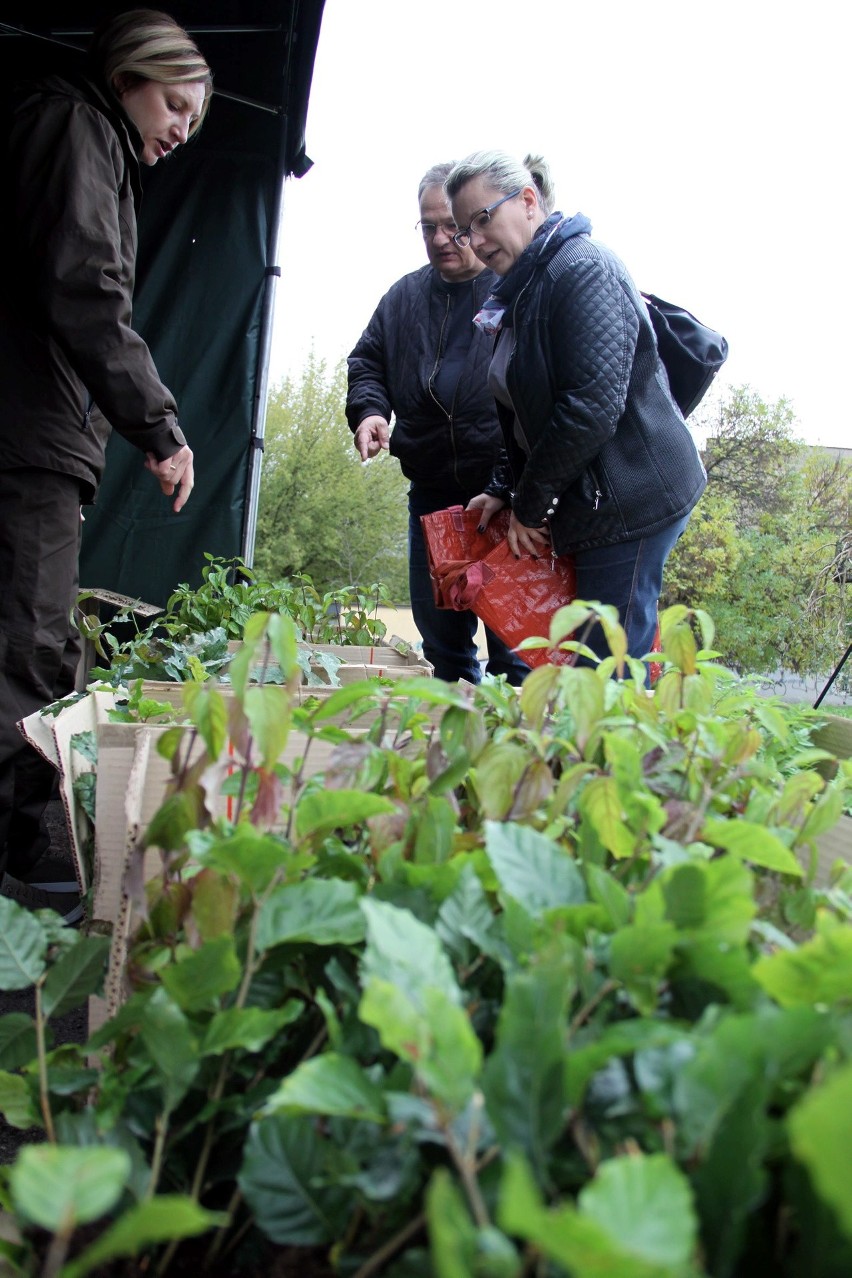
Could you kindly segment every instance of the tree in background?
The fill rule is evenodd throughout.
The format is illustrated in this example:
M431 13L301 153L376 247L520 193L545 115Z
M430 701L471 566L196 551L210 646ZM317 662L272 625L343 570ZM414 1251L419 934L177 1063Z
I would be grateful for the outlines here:
M332 370L312 353L299 377L285 377L270 393L259 506L255 567L271 580L306 572L320 591L352 584L383 583L396 604L408 601L407 552L407 484L396 462L385 453L363 466L353 449L352 436L345 419L346 367L343 360Z
M702 453L708 474L708 487L667 566L662 604L681 602L708 608L717 624L717 641L726 662L740 671L764 673L786 668L804 674L823 673L834 664L847 625L846 594L841 575L830 568L838 556L838 542L850 522L850 465L834 451L809 448L795 438L796 419L787 400L765 403L750 387L738 387L713 400L696 418L696 429L706 440Z

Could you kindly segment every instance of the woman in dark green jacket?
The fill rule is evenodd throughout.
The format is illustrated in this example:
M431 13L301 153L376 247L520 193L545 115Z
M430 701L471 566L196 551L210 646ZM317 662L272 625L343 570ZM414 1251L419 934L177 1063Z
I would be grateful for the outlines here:
M199 128L212 92L211 72L192 39L168 14L138 9L113 17L94 35L87 66L69 77L50 77L10 93L4 114L6 191L0 227L6 258L0 280L0 571L5 593L0 618L0 869L35 883L45 878L32 868L48 844L41 818L55 775L22 740L15 722L72 690L79 647L69 617L76 593L81 503L92 501L102 473L106 440L112 426L142 451L144 464L180 511L193 486L193 455L179 427L174 399L159 377L147 346L131 325L136 249L136 206L141 192L139 164L155 165ZM7 873L2 891L14 891L16 885Z

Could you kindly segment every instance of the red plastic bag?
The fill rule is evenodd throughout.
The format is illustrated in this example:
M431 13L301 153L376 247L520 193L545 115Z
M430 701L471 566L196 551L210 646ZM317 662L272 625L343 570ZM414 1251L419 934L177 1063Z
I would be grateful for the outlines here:
M526 637L547 636L553 613L576 597L576 577L572 556L534 558L526 552L516 559L506 540L510 514L508 508L497 513L482 534L477 532L481 513L465 510L459 506L421 517L435 601L438 607L473 611L508 647L515 648ZM540 649L517 653L530 668L547 663L570 664L576 659L572 653Z
M473 611L509 648L515 648L524 638L548 636L553 613L576 598L576 575L573 556L514 557L506 539L511 511L505 509L496 514L482 534L477 531L481 513L455 506L421 517L434 598L437 607ZM516 654L532 668L545 664L572 665L576 660L575 653L541 647ZM661 666L655 662L650 666L652 684L661 673ZM659 627L652 651L660 651Z

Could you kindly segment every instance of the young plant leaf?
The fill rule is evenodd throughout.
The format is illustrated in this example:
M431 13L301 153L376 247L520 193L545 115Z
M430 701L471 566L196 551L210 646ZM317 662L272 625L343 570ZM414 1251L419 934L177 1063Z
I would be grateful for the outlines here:
M812 1181L821 1197L833 1208L847 1237L852 1239L852 1180L850 1176L849 1155L852 1144L852 1064L847 1063L830 1074L822 1084L802 1098L790 1113L788 1124L793 1150L796 1156L807 1168Z
M258 926L257 945L260 950L287 943L309 943L319 945L354 944L363 939L365 932L365 920L360 908L360 895L354 882L335 879L308 879L301 883L285 884L273 891L263 904Z
M53 1145L25 1146L10 1173L10 1186L16 1209L31 1222L51 1232L69 1232L78 1225L93 1222L108 1212L121 1196L130 1172L130 1159L125 1150L110 1147L66 1148Z
M387 1109L381 1089L374 1084L354 1059L331 1052L301 1063L266 1101L263 1113L321 1114L381 1123L387 1122Z
M576 863L564 848L527 826L488 821L485 828L487 854L499 881L502 895L513 897L534 917L540 917L544 911L560 906L585 903L587 896L584 880Z
M62 1278L82 1278L117 1258L127 1256L136 1257L141 1249L159 1243L170 1242L199 1235L227 1222L226 1214L206 1211L187 1195L161 1195L132 1207L115 1221L90 1247L62 1268Z
M93 936L82 937L52 965L44 982L42 994L42 1007L45 1017L60 1016L83 1003L91 995L98 991L103 982L110 945L109 938Z
M332 1242L343 1236L351 1202L350 1193L322 1184L322 1172L326 1153L315 1123L309 1118L280 1114L261 1119L252 1125L246 1144L238 1184L261 1230L274 1242L282 1246L316 1246Z
M163 968L160 977L163 985L174 1001L184 1011L197 1011L215 1004L218 999L234 990L239 984L242 974L242 965L238 959L233 936L220 936L215 939L205 942L200 949L180 958L177 962Z
M257 1054L286 1026L298 1020L303 1011L303 1003L294 999L286 1002L282 1008L266 1009L255 1007L229 1008L215 1014L208 1024L199 1049L202 1055L221 1055L230 1050L238 1049Z
M0 1071L13 1071L27 1064L35 1058L37 1054L35 1023L32 1017L24 1013L8 1013L0 1018Z
M45 956L48 944L48 936L37 916L8 898L0 897L0 989L9 991L26 989L37 981L45 970Z
M305 794L299 802L296 811L296 824L297 834L300 839L359 824L372 816L396 811L396 806L391 800L379 795L367 794L354 790L324 790Z

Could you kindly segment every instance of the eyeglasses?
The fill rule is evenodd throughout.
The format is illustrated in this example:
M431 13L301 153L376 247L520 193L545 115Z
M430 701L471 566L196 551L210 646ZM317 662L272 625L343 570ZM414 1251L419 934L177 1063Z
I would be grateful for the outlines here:
M425 240L432 240L440 229L448 238L454 238L455 233L457 228L457 224L453 220L449 220L438 224L426 221L418 221L415 225L415 230L419 231Z
M466 248L470 246L472 232L483 233L489 225L493 211L506 202L518 196L524 188L519 188L476 213L468 226L457 231L452 237L456 245L461 248Z

